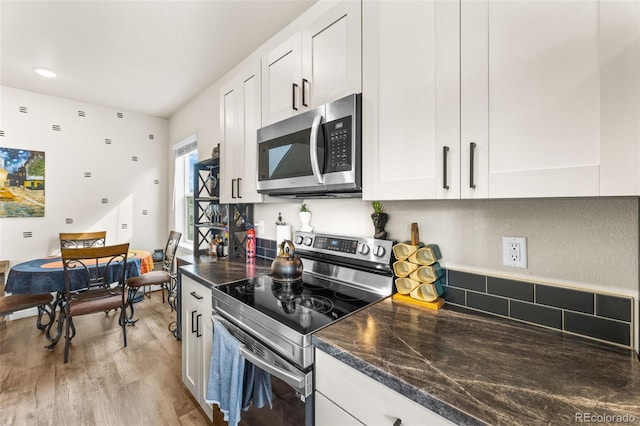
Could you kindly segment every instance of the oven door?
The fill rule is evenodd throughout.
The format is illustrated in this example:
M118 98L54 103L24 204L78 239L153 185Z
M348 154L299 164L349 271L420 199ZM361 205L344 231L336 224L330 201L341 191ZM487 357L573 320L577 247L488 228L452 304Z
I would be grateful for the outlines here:
M247 332L214 311L212 319L220 323L236 338L245 345L239 349L243 357L248 361L270 374L272 390L272 408L265 406L259 409L252 406L248 410L241 413L240 425L254 426L265 425L302 425L309 426L313 425L314 412L313 393L313 371L304 372L272 351Z

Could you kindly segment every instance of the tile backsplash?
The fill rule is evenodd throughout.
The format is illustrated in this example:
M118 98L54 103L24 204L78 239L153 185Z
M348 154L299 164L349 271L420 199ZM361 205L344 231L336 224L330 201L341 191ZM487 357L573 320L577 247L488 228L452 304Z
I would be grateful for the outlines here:
M632 311L633 301L631 297L619 296L532 282L506 279L452 270L448 270L445 288L445 298L447 303L563 331L627 347L633 347L633 316Z
M271 259L275 258L277 254L276 240L265 239L263 238L256 238L256 247L257 249L256 256Z
M619 296L526 281L514 280L453 270L446 270L445 298L447 303L503 317L574 334L626 347L633 347L633 298L624 296ZM277 255L276 240L257 238L257 256L272 259Z

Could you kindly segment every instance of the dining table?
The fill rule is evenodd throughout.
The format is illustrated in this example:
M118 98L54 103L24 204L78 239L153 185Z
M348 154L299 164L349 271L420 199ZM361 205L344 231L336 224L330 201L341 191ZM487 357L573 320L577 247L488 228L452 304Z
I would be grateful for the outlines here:
M65 292L65 273L62 258L58 256L49 256L27 261L11 266L6 280L5 291L14 294L39 293L55 293L55 297L51 305L38 308L37 328L45 331L46 338L52 343L46 348L53 349L61 337L62 331L62 322L58 320L58 325L52 335L52 330L57 318L64 308ZM144 250L132 249L128 252L125 278L135 277L153 270L154 266L151 252ZM74 290L76 285L81 285L82 279L75 280L70 274L71 289ZM46 314L47 321L42 322ZM104 264L98 263L98 267Z

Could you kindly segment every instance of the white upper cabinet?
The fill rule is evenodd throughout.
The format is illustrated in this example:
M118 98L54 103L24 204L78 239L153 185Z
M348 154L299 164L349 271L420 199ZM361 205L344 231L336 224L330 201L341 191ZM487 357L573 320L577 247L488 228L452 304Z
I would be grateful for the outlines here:
M634 1L483 1L462 1L461 27L461 130L462 164L468 164L468 145L479 140L476 152L478 189L486 196L486 190L480 187L485 179L490 198L640 195L640 14L640 2ZM463 198L472 198L475 191L467 186L470 168L462 167Z
M367 199L507 198L530 197L561 197L640 194L640 1L490 1L486 0L363 2L363 197Z
M600 178L600 195L640 196L640 1L603 1L600 5L600 37L599 41L601 98L600 110L601 122L600 134L602 140Z
M263 201L263 196L257 192L257 131L261 126L261 92L260 69L258 60L239 70L236 77L220 90L220 125L223 141L221 145L221 172L220 193L221 203L254 203Z
M303 31L298 32L264 55L262 59L262 95L263 125L271 124L318 105L361 91L361 71L362 67L361 50L361 1L346 0L338 3L309 24Z
M300 88L301 82L301 35L297 33L267 54L262 60L262 83L263 89L262 104L264 125L271 124L293 115L302 108L300 99L301 93Z
M343 97L352 93L360 93L362 89L361 77L362 63L361 45L362 41L361 31L362 27L361 8L363 3L353 0L346 0L339 3L315 21L302 32L302 60L301 103L303 107L314 107Z
M459 54L459 6L458 2L414 1L365 1L363 5L363 199L427 199L460 197Z
M599 23L599 1L474 1L462 1L461 27L462 113L461 121L463 154L463 164L467 163L468 145L477 139L476 153L478 186L485 185L484 167L488 160L488 193L490 198L577 196L599 195L600 133L600 91L598 45ZM463 197L474 197L474 189L465 183L471 182L470 168L462 167Z

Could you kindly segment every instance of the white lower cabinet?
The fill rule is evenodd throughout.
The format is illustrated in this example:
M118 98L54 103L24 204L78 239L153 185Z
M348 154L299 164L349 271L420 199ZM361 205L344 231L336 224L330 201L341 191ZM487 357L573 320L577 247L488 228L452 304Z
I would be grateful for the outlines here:
M329 426L339 425L342 426L362 426L363 424L347 412L319 392L317 390L314 396L315 406L315 425L320 426L324 425Z
M213 410L211 405L204 402L211 355L213 330L211 322L212 301L211 290L203 285L186 276L182 275L181 303L182 333L182 380L193 395L209 418L213 420Z
M317 349L315 355L315 426L353 425L390 426L396 424L405 426L432 425L449 425L453 423L345 364Z

